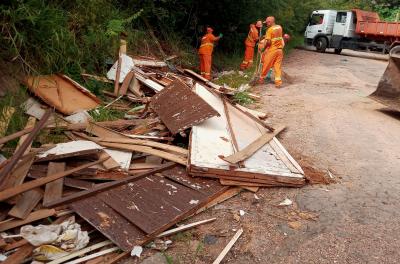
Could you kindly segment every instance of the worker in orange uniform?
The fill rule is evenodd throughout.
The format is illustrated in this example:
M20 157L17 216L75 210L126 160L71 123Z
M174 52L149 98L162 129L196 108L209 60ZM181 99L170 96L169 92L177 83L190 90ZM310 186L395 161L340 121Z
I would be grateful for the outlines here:
M198 52L200 60L200 67L201 75L208 80L212 80L211 79L212 55L214 46L214 42L218 41L224 36L221 34L217 37L213 35L213 30L211 27L207 27L207 33L203 36L201 40L201 44L199 49Z
M283 58L283 46L284 48L283 30L281 26L275 24L275 17L267 17L265 22L268 28L264 39L262 43L258 48L263 48L267 49L267 50L262 60L263 65L261 74L258 83L263 85L264 79L272 67L274 69L275 77L275 86L278 88L282 86L282 71L281 67Z
M250 29L247 37L245 41L245 50L244 59L241 64L240 67L241 70L244 70L252 66L253 62L254 54L254 48L260 37L260 33L262 26L262 22L261 20L256 22L256 24L252 24L250 25Z

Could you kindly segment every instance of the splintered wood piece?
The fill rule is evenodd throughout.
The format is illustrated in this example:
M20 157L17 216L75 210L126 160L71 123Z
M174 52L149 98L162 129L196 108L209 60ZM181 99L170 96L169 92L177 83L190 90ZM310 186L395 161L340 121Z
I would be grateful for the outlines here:
M129 85L129 90L136 96L140 97L144 96L144 94L141 90L140 87L141 87L138 79L134 76L132 80Z
M88 123L85 131L98 137L105 138L113 138L128 139L130 138L120 133L107 128L99 125L95 123Z
M120 166L115 160L111 158L109 154L108 154L104 151L102 151L100 155L100 158L104 158L108 157L108 159L103 162L102 164L107 170L111 170L120 167Z
M126 95L128 88L131 82L133 77L134 77L134 72L132 71L130 71L126 76L123 82L121 88L120 86L119 94L122 95Z
M265 133L250 144L248 146L232 155L231 155L222 159L230 163L234 164L239 162L245 160L250 157L257 151L270 141L277 135L286 128L284 127L286 126L279 126L278 128L274 129L274 132L270 133Z
M100 142L100 145L110 148L118 149L123 150L139 152L145 153L160 157L166 160L172 161L185 166L187 165L187 159L181 156L179 156L163 151L151 148L152 147L136 145L124 144L114 143Z
M18 264L23 263L25 259L31 255L35 247L30 244L26 244L21 247L15 252L9 256L7 258L5 261L1 262L3 264Z
M241 227L236 233L223 250L219 255L215 261L214 260L213 264L218 264L223 260L226 255L230 250L239 238L243 232L243 230Z
M33 163L35 158L35 154L29 154L28 156L24 157L19 161L17 165L1 182L0 186L0 190L2 190L15 186L22 184L30 168Z
M46 122L52 113L52 111L48 110L43 116L41 120L40 120L26 139L10 159L8 163L5 166L0 172L0 181L2 182L4 179L11 171L15 166L25 151L29 146L35 137L44 126L45 126Z
M24 245L30 243L27 241L28 240L22 239L15 242L11 242L13 243L8 244L4 247L4 251L7 251L5 252L12 250L16 248L22 247Z
M53 201L61 198L62 196L64 180L65 179L61 178L59 179L54 181L46 184L45 189L45 191L43 199L43 204L46 204ZM50 162L48 166L47 176L51 176L51 175L65 171L66 166L66 162Z
M30 223L38 220L46 218L55 214L57 212L53 209L41 209L43 210L39 210L35 211L28 215L28 217L22 220L13 220L6 222L1 223L0 226L0 232L1 232Z
M27 123L25 127L25 129L29 128L33 128L35 126L36 122L36 118L34 117L29 117ZM14 152L14 154L23 143L26 139L27 139L28 135L25 135L21 136L17 146ZM28 147L23 154L28 154L31 148L32 142L28 145Z
M12 187L3 191L0 192L0 201L3 201L14 196L19 194L41 186L46 184L69 175L80 170L93 166L100 163L104 161L104 159L100 159L100 160L88 163L72 169L49 176L41 178L28 182L22 184L18 186Z
M13 140L29 133L34 129L32 128L27 128L29 129L24 129L20 131L14 133L10 135L0 138L0 145L1 145L8 142L9 141Z
M43 192L40 188L36 188L26 192L21 195L16 204L9 212L8 215L9 215L16 218L25 219L31 212L39 202L43 196Z
M210 218L212 219L208 219L200 221L185 225L179 226L179 227L168 230L162 233L157 236L158 238L168 236L184 231L192 228L197 226L212 222L216 220L216 218Z

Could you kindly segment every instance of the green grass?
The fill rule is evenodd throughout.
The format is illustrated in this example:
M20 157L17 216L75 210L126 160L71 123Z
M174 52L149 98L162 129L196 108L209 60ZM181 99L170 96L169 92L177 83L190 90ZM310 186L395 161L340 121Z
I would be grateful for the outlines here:
M89 111L89 113L95 122L112 121L125 118L124 117L125 113L126 112L109 108L99 107L99 108Z

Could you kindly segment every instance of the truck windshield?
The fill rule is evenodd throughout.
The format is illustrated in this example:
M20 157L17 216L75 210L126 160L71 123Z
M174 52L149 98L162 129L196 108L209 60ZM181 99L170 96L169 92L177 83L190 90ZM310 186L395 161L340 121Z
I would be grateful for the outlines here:
M323 14L312 14L312 16L311 16L309 24L310 26L323 24L324 16Z

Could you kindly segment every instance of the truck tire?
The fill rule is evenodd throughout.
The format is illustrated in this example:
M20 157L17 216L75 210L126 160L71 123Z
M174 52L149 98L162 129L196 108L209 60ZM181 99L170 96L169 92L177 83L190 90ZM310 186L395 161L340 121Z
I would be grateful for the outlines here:
M341 55L342 50L340 47L339 49L335 49L334 52L334 53L339 55L340 53Z
M390 57L396 57L400 58L400 45L396 45L398 46L393 47L390 51L389 53Z
M326 51L328 44L328 42L326 38L322 37L321 37L317 39L315 43L315 46L318 52L324 53Z

